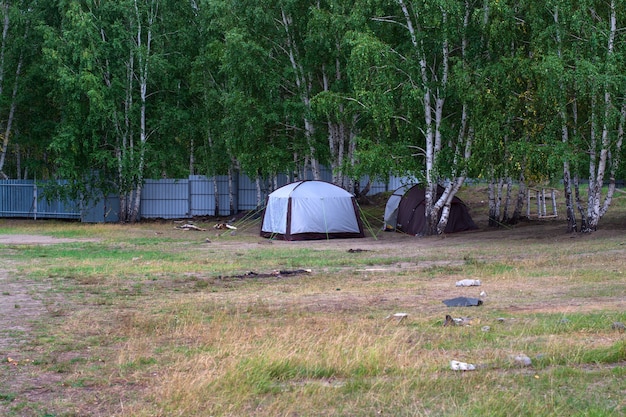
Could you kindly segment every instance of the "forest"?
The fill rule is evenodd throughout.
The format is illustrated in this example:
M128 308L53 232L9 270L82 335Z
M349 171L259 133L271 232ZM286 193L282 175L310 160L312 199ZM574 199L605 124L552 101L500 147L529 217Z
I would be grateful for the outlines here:
M181 178L190 175L224 175L239 172L269 183L279 172L302 178L306 170L319 177L320 165L332 169L334 183L357 195L363 191L357 179L364 175L383 178L391 174L417 177L425 186L429 234L437 234L445 228L451 200L468 178L485 180L489 185L490 217L494 225L516 222L520 204L512 212L503 208L521 199L527 187L558 183L566 202L568 232L593 232L614 198L616 180L625 178L623 137L626 118L626 50L624 41L626 10L621 0L335 0L1 0L0 61L0 177L6 179L63 179L68 195L88 196L93 190L120 195L122 221L136 220L143 180L150 178Z

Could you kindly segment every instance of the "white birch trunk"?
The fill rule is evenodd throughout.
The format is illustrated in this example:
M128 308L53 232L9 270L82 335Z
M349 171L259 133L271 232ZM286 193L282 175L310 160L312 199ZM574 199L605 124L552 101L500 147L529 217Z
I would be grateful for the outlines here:
M0 150L0 179L6 179L8 178L4 171L4 167L6 156L8 149L9 139L11 135L14 118L17 105L17 96L19 85L19 81L23 60L23 55L20 54L15 74L15 78L11 98L11 102L7 121L3 138L2 146Z
M423 43L417 39L417 31L413 24L413 18L404 0L397 0L404 16L406 27L409 33L412 44L417 54L420 68L421 84L423 89L422 100L424 112L425 131L424 133L426 145L425 154L426 181L425 188L425 211L426 223L428 226L428 234L432 233L433 226L437 219L432 218L433 213L432 210L436 196L436 181L432 176L436 154L435 139L435 118L433 117L432 98L432 91L430 87L430 80ZM419 17L416 10L416 22Z
M589 173L589 189L587 215L587 226L585 230L587 232L596 230L600 220L606 211L604 207L608 209L614 188L610 191L610 195L607 195L608 201L602 202L602 190L607 167L610 162L611 153L609 151L614 142L611 139L611 131L613 127L609 126L611 113L613 109L612 97L608 83L604 87L603 102L604 110L602 126L599 143L597 138L596 131L600 126L592 120L592 128L591 149ZM615 1L611 0L610 4L609 29L609 35L607 43L607 61L610 61L614 53L615 37L617 30L617 25ZM599 144L599 155L595 150Z
M264 200L263 200L261 184L261 179L258 175L255 180L256 185L257 207L263 207L265 204Z
M291 33L290 29L292 22L291 17L286 15L285 10L281 8L282 23L286 34L287 46L287 53L293 70L295 82L303 104L308 111L311 107L310 92L312 87L310 82L303 69L302 64L298 61L297 47ZM316 157L316 150L313 142L313 138L315 130L312 122L306 115L304 118L304 132L310 154L311 169L315 180L321 179L321 173L319 163Z
M8 149L17 103L17 95L19 87L19 82L23 61L23 52L20 52L16 69L8 115L0 149L0 179L9 179L4 170L4 166ZM3 15L3 19L2 40L0 46L0 98L2 95L6 71L5 64L5 56L7 45L8 32L10 27L9 2L4 2L0 5ZM25 30L23 37L25 41L28 34L28 26Z
M140 102L140 130L139 135L140 141L137 158L137 176L135 186L135 194L130 211L130 221L133 222L137 221L139 216L142 186L144 178L145 156L146 145L148 137L146 120L147 118L146 110L148 93L147 92L149 76L149 63L151 52L153 31L153 27L158 11L158 1L154 0L150 1L147 13L147 25L144 43L142 20L137 0L134 0L137 23L137 30L136 43L138 51Z
M443 143L442 128L450 68L450 42L449 38L444 38L441 45L441 55L439 60L440 70L429 68L423 43L418 39L419 25L419 12L416 8L412 9L413 16L404 0L396 0L402 11L405 26L409 33L412 44L418 57L422 92L422 101L424 109L425 139L425 166L426 170L425 199L425 212L427 228L427 234L443 233L448 221L451 201L465 179L465 173L458 171L450 181L441 197L437 200L437 185L439 178L432 177L438 154L442 151ZM472 140L467 137L468 115L467 108L464 104L460 124L459 135L456 141L450 140L447 145L454 148L455 158L470 158ZM461 40L462 57L465 64L466 56L467 39L465 33L468 26L471 12L470 4L466 0L463 27L464 33ZM443 26L449 26L447 10L441 8ZM489 16L485 10L485 19Z

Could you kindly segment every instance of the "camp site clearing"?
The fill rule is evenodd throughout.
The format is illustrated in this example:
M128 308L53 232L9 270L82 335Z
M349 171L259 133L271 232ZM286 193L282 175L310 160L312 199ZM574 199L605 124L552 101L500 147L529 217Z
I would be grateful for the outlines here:
M463 198L478 229L429 237L381 231L382 222L365 222L365 238L290 241L260 237L261 224L235 224L237 230L212 227L229 219L196 219L197 230L182 230L174 220L153 221L130 225L95 225L50 221L0 220L0 321L0 416L371 416L588 415L617 416L626 414L626 334L622 326L626 321L626 210L619 203L595 234L566 234L563 219L526 221L509 228L491 229L486 226L485 207L480 199ZM457 297L479 298L483 304L470 307L447 307L442 301ZM455 283L465 279L480 279L481 286L457 287Z

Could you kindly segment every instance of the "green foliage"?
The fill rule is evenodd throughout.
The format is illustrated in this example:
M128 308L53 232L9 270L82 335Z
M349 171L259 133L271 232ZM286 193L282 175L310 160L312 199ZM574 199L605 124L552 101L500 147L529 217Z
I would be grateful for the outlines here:
M190 173L225 174L234 169L266 179L280 173L301 172L311 158L326 164L338 175L384 177L390 174L452 178L462 174L478 178L524 177L531 183L558 180L563 174L563 162L568 161L575 176L588 177L603 149L611 154L608 170L615 169L618 177L624 177L624 147L617 149L626 82L622 32L625 12L616 7L617 32L614 49L609 51L611 2L552 0L542 5L527 1L496 1L476 2L405 0L413 34L398 2L389 0L259 1L214 0L181 3L169 0L121 1L115 2L12 2L6 9L10 22L2 52L0 96L0 135L4 135L15 81L17 110L9 139L4 171L11 176L64 179L67 195L91 198L113 190L123 195L139 186L144 178L183 177ZM141 63L147 63L145 143L141 143ZM429 162L423 151L433 127L442 142ZM435 126L424 117L437 97L442 103L440 124ZM471 131L471 157L463 155ZM461 131L463 109L468 113L468 125ZM431 93L430 107L425 107L426 93ZM569 139L562 138L563 127L568 128ZM152 35L148 51L148 30Z

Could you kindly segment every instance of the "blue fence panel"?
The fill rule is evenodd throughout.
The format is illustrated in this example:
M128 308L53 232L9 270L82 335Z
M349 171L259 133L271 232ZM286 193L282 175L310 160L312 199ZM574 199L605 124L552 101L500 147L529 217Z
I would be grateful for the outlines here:
M49 201L44 198L38 198L36 217L39 218L72 219L80 219L81 215L80 205L78 202L61 200L62 199L54 199Z
M185 179L180 180L162 179L160 180L146 180L142 189L140 213L142 218L184 218L190 216L189 199L189 180Z
M49 201L43 198L42 190L46 182L37 182L33 180L4 180L0 182L0 217L43 218L80 219L80 208L78 203L71 201L66 201L56 198Z
M34 193L35 187L34 181L30 180L3 180L0 189L0 216L5 217L34 217L36 208L36 194Z
M95 201L89 201L84 208L81 215L81 221L87 223L110 223L119 221L119 213L120 203L119 196L114 195L110 195L106 197L101 196Z
M190 190L190 216L213 216L215 213L215 196L213 179L200 175L189 176Z
M241 175L238 180L239 198L239 210L252 210L256 209L260 205L264 205L266 193L262 193L261 197L261 201L258 201L257 190L257 185L256 181L251 179L247 176Z
M191 216L215 216L216 202L215 189L217 185L217 203L219 207L217 215L228 215L230 211L229 182L228 176L223 175L209 178L202 176L190 176L190 204Z

